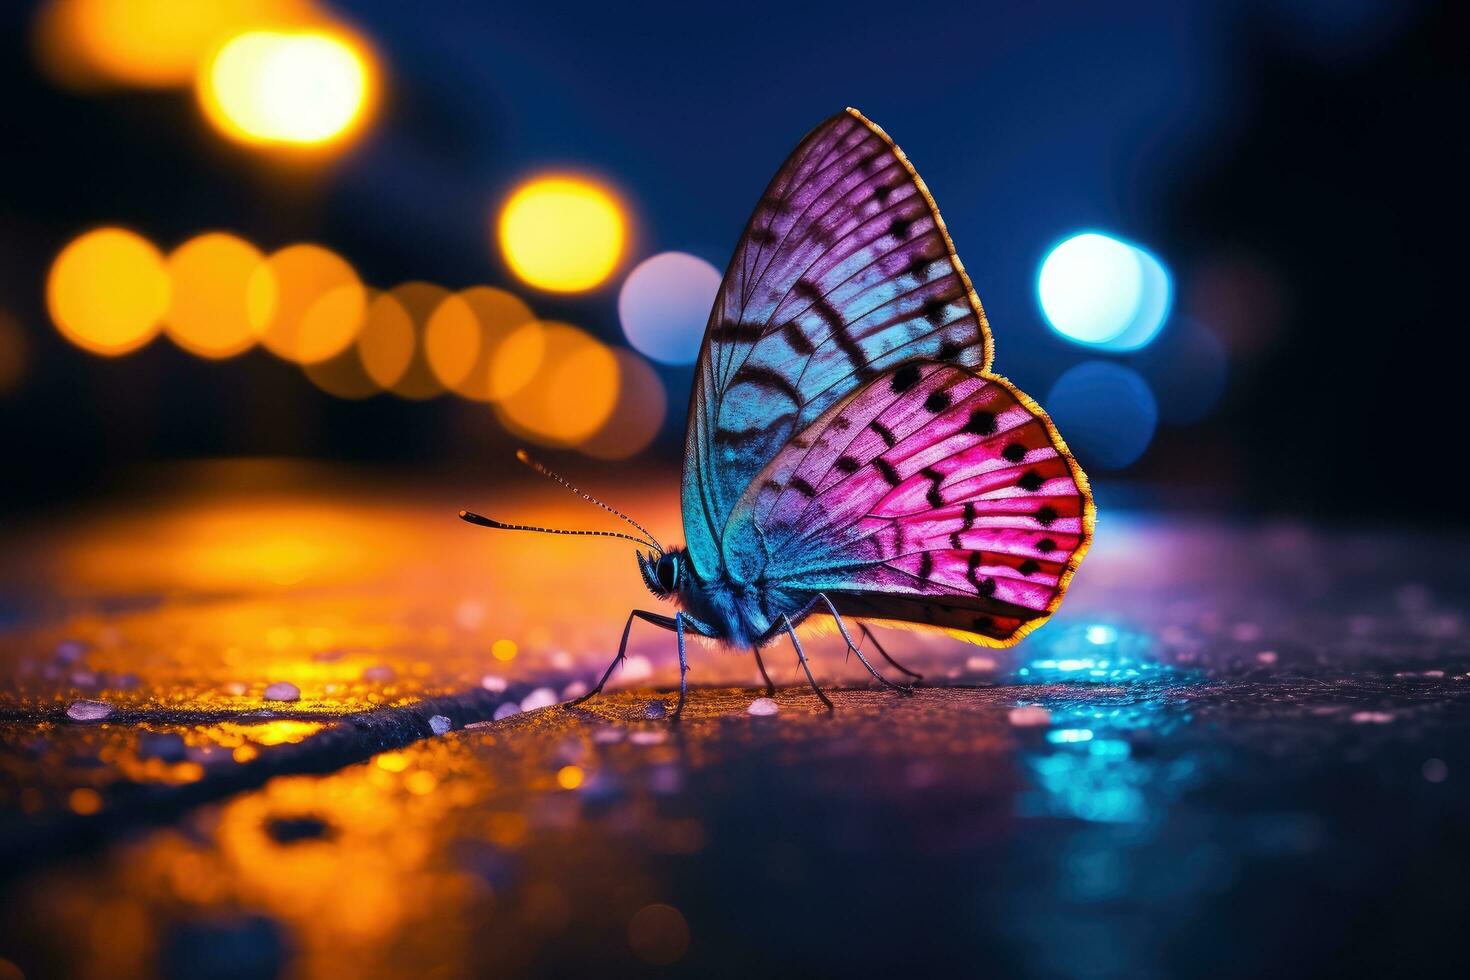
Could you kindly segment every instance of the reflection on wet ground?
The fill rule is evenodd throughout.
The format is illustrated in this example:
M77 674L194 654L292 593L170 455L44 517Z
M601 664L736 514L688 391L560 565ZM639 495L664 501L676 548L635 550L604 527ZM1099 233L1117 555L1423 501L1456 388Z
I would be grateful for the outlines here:
M885 634L886 647L929 678L912 698L872 689L829 637L814 640L819 677L839 688L831 716L800 686L786 650L768 657L783 691L757 706L750 659L696 648L689 717L671 727L673 660L668 634L638 632L618 692L575 709L563 705L604 667L628 609L654 606L620 547L473 531L453 521L454 508L481 500L346 481L331 473L249 472L249 494L208 489L242 482L234 470L178 479L175 496L57 522L6 548L0 662L0 958L30 976L262 976L775 974L858 975L957 968L970 973L1071 977L1462 972L1463 883L1470 854L1470 653L1457 548L1407 535L1155 518L1104 510L1097 546L1059 618L1011 652L911 634ZM504 516L585 527L583 508L543 493L485 508ZM659 532L677 527L671 481L607 495L642 502Z

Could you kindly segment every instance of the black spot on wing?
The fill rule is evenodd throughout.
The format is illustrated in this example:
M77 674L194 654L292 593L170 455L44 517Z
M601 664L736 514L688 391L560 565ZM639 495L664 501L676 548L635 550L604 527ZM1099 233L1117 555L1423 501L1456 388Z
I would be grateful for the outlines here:
M922 314L927 321L936 326L942 322L949 303L944 299L937 296L928 300L921 309Z
M835 468L845 474L850 474L856 472L861 466L860 462L854 457L847 455L843 455L838 457L835 463Z
M1004 447L1002 454L1003 458L1012 463L1019 463L1024 459L1027 453L1026 447L1019 443L1013 442Z
M763 333L763 326L756 324L746 324L727 320L719 324L711 330L711 339L718 343L753 343L759 340Z
M889 234L901 241L907 238L914 223L913 219L901 215L894 217L890 223L888 230Z
M928 551L921 552L919 571L919 577L925 581L929 580L933 569L933 561L932 554Z
M1030 576L1040 570L1040 565L1035 561L1031 559L1027 559L1018 566L1018 570L1024 576Z
M916 385L921 377L918 366L914 364L906 364L893 373L891 380L892 391L897 394L902 394Z
M1056 521L1058 514L1054 508L1049 505L1044 505L1035 512L1036 520L1044 527L1049 527Z
M925 409L932 414L937 414L947 409L951 403L951 396L947 391L941 390L936 390L929 395L924 404Z
M971 416L962 431L969 434L988 435L995 433L996 428L996 417L994 413L983 409L977 409L972 412Z
M792 478L789 483L790 488L809 498L815 497L816 491L807 480L799 476Z
M1034 470L1028 470L1018 479L1017 484L1023 489L1029 492L1034 492L1039 489L1045 481L1041 475Z
M1036 549L1043 554L1049 553L1055 550L1057 546L1055 541L1050 538L1044 538L1036 543Z
M936 355L937 359L941 361L951 361L964 349L963 345L949 339L945 339L941 344Z
M902 481L900 476L892 464L882 456L875 458L874 463L879 470L885 480L891 487L899 485Z

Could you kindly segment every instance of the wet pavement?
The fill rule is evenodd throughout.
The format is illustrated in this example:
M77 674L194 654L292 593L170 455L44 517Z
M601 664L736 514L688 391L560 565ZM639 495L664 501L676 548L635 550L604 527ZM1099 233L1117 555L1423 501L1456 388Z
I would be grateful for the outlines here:
M801 686L788 649L767 655L781 692L762 703L751 659L693 646L691 704L682 725L669 724L675 664L669 635L635 626L632 661L611 695L567 708L610 658L628 608L653 608L627 549L615 544L476 531L453 520L458 506L563 526L588 526L597 513L540 485L516 495L390 484L332 470L237 463L161 473L155 489L8 533L0 581L0 976L98 976L868 975L937 973L1046 977L1464 975L1470 839L1470 574L1458 558L1468 541L1399 531L1155 516L1104 502L1096 545L1059 617L1011 652L886 631L884 646L927 678L913 697L877 690L828 636L811 645L818 678L835 689L831 715ZM605 490L666 538L678 527L673 477Z

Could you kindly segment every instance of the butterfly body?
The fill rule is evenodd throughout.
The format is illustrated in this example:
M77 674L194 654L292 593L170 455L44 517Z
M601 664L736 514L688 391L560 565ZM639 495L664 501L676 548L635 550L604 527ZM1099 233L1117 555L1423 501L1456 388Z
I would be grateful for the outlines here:
M851 651L880 682L897 687L871 665L843 622L850 616L888 662L911 676L878 645L867 623L944 632L985 646L1010 646L1053 614L1090 543L1095 510L1086 478L1042 408L990 368L994 352L988 322L932 197L908 159L877 125L850 108L821 124L801 142L766 188L735 250L706 327L691 397L681 498L686 547L666 549L622 513L647 538L597 531L644 542L655 550L638 556L640 574L654 595L678 606L674 617L638 609L630 614L617 656L590 695L599 691L623 657L634 618L675 631L678 639L683 707L686 630L753 652L763 675L760 648L785 634L822 701L795 628L810 615L830 616ZM475 523L510 527L469 514Z
M675 603L682 610L689 629L731 648L748 650L768 642L776 625L774 610L794 610L811 598L774 586L763 580L739 581L722 572L708 576L700 575L690 564L688 552L680 548L670 548L661 555L638 556L640 571L654 597Z

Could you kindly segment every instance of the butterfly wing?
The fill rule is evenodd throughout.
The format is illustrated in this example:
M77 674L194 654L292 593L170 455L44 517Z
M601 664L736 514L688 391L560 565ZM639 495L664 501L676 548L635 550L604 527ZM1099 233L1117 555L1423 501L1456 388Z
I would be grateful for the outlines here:
M983 370L990 364L991 346L984 313L928 191L904 155L884 132L851 108L823 123L805 138L769 183L737 247L714 304L699 359L688 421L682 503L687 545L697 570L708 576L720 572L721 543L731 511L753 478L789 439L867 380L906 362L929 357Z
M1042 408L1004 380L943 363L910 363L873 379L831 408L778 452L752 483L735 508L725 546L727 564L737 581L769 583L790 594L827 593L840 612L875 620L944 630L986 645L1009 646L1053 613L1091 540L1094 511L1087 480Z

